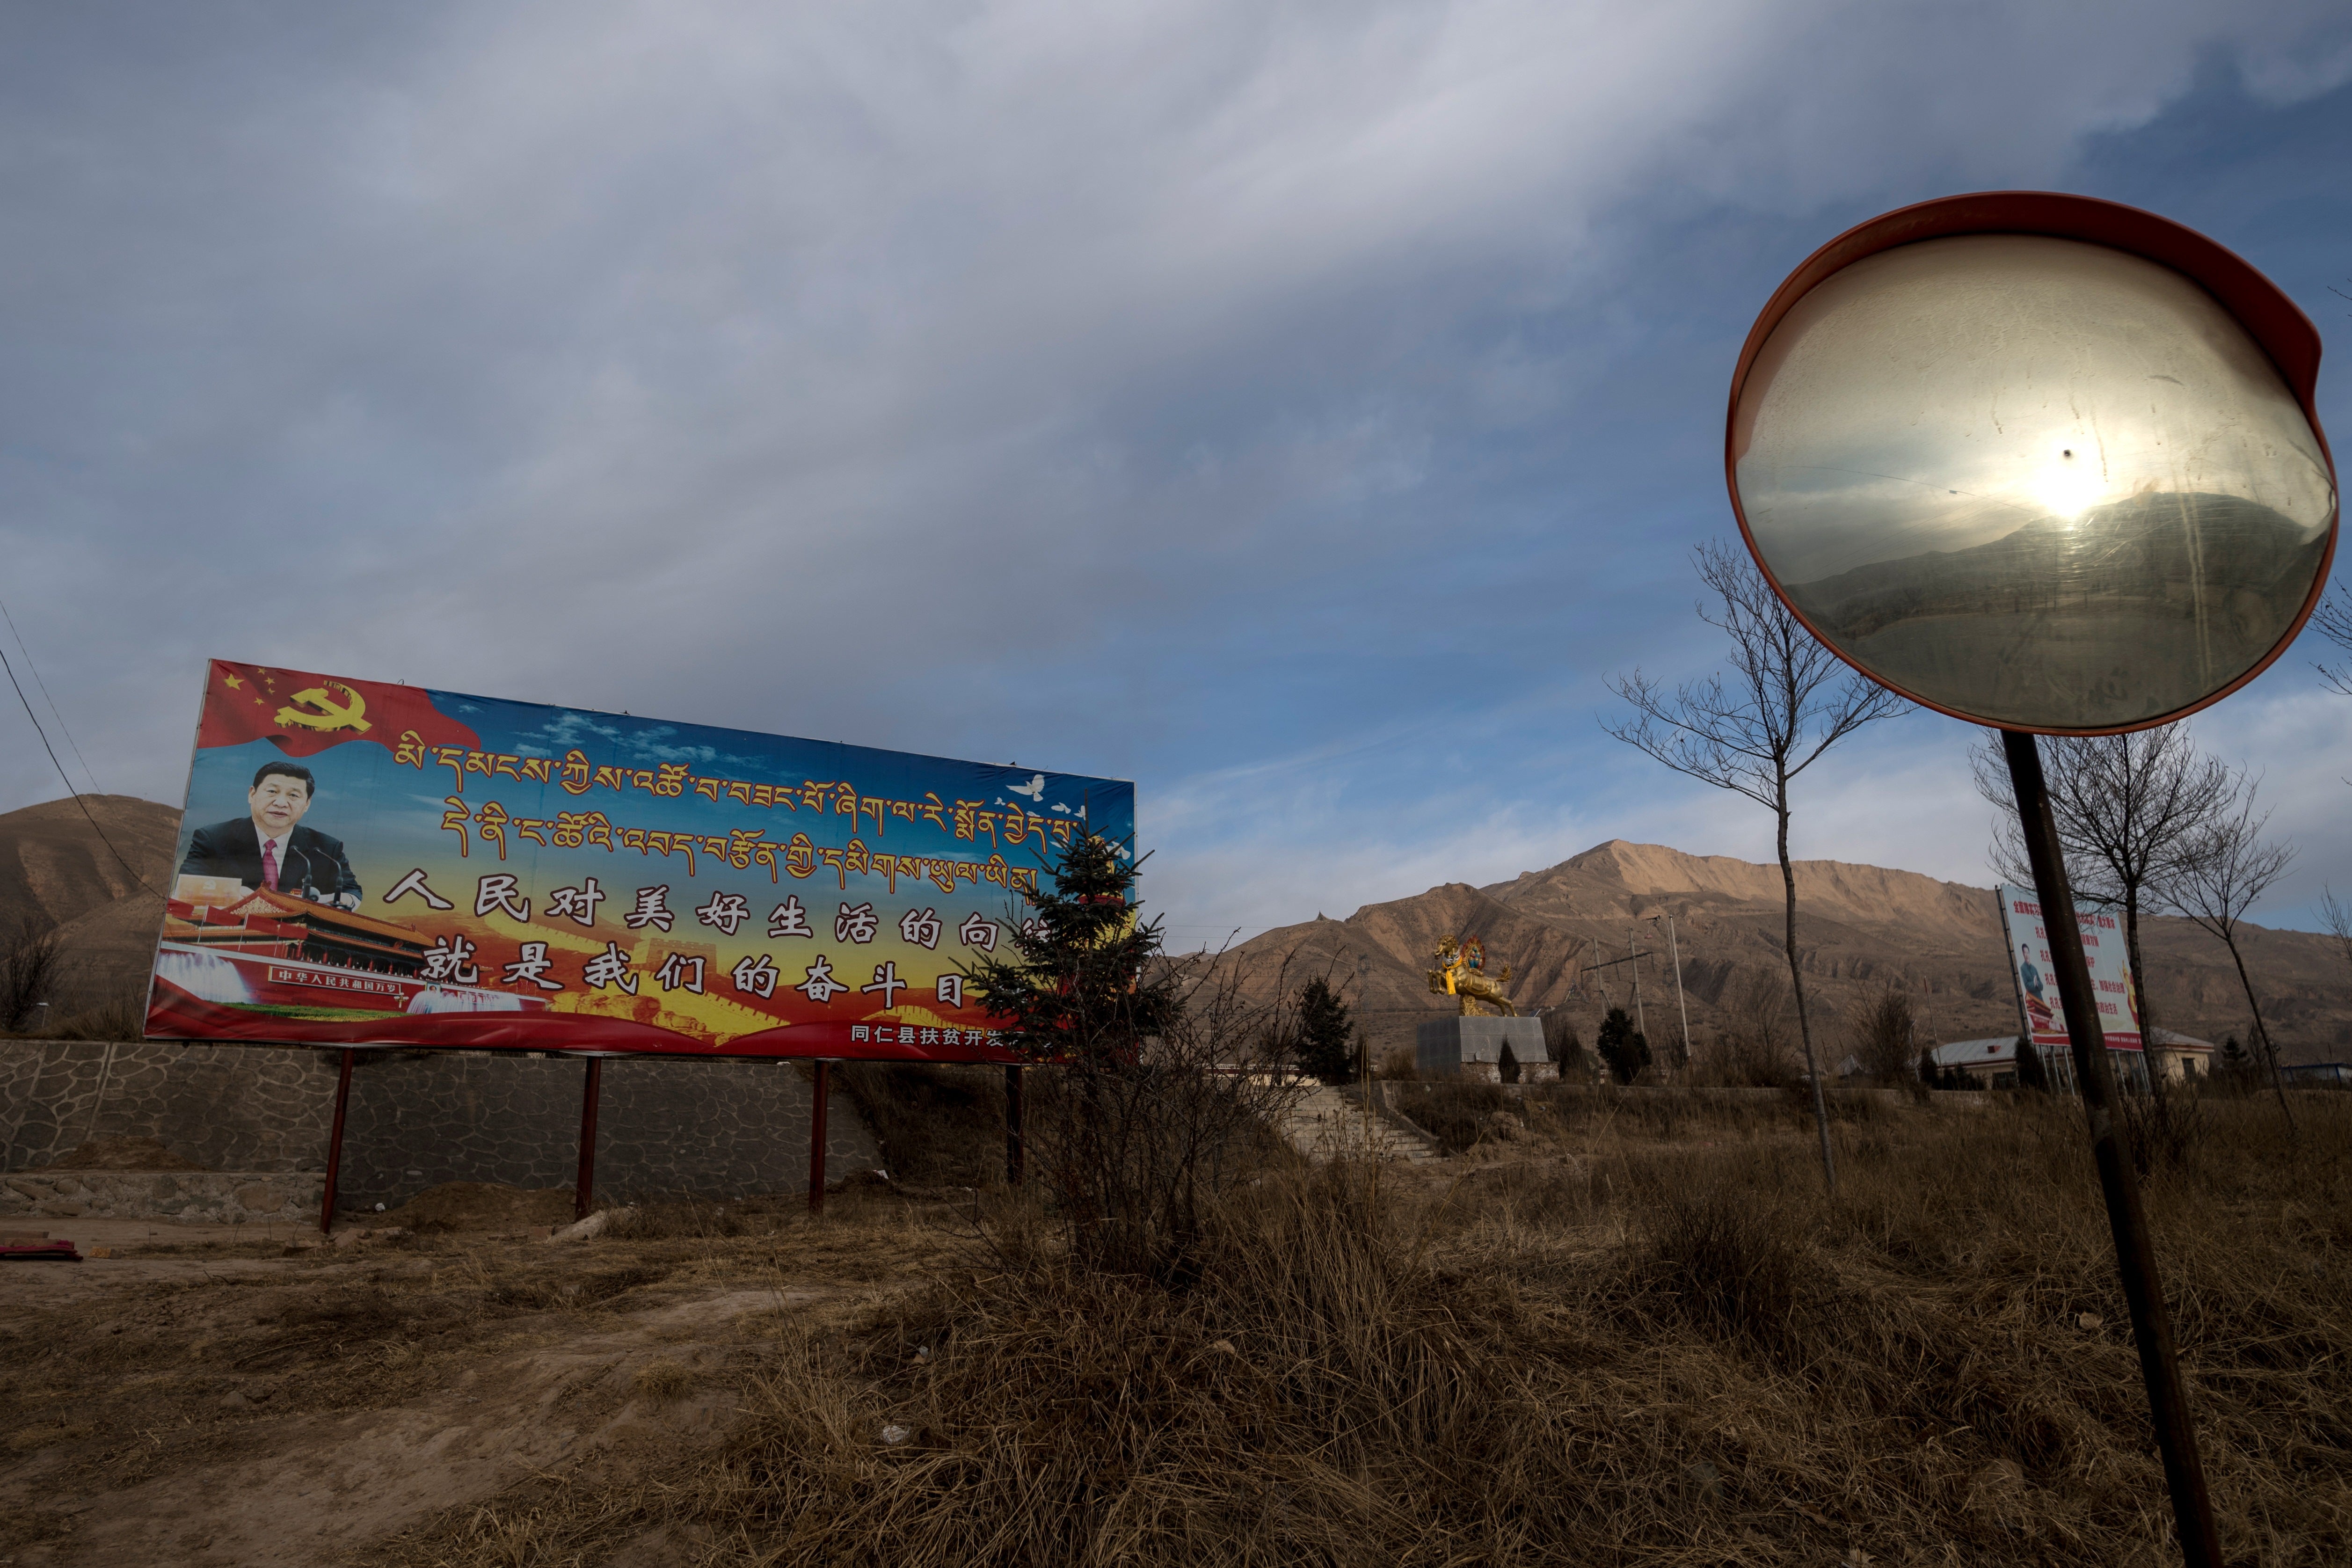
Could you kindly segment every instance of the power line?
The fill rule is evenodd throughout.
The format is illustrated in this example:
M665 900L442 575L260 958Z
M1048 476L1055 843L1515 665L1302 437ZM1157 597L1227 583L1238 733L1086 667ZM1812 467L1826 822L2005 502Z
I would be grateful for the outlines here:
M95 793L104 793L92 770L81 753L52 695L47 689L45 679L40 677L23 637L4 601L0 601L0 618L5 618L8 628L16 640L27 665L58 723L70 749L84 768L85 774Z
M106 834L62 765L14 672L13 664L5 658L5 648L0 648L0 668L5 670L55 768L95 832L138 886L159 898L166 896L147 883Z

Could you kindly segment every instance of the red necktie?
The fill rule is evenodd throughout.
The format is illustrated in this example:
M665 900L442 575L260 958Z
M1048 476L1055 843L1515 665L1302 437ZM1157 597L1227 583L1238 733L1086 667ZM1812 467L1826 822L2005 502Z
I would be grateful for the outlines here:
M265 886L271 890L276 890L278 883L279 868L271 843L265 840L262 846L262 854Z

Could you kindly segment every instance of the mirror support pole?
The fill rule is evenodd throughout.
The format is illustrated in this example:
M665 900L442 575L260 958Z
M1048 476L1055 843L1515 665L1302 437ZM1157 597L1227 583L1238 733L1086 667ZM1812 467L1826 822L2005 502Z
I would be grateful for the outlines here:
M2036 738L2032 733L2004 731L2002 739L2063 1013L2157 1436L2172 1500L2179 1544L2189 1568L2221 1568L2214 1521L2135 1173L2116 1119L2116 1090L2051 809Z

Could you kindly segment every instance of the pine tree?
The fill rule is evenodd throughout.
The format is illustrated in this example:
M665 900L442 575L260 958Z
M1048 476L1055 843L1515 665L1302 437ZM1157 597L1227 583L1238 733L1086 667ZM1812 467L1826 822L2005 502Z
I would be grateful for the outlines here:
M1310 978L1298 993L1296 1063L1301 1071L1327 1084L1337 1085L1351 1081L1355 1042L1350 1011L1322 975Z
M2015 1048L2017 1083L2021 1089L2047 1092L2051 1087L2049 1074L2039 1047L2027 1036L2020 1035Z
M1089 835L1073 839L1037 892L1024 894L1034 914L1013 933L1007 957L989 956L964 969L969 987L982 1006L1004 1021L1002 1043L1032 1061L1112 1065L1136 1061L1145 1040L1162 1032L1179 1008L1175 980L1167 973L1152 974L1161 941L1160 921L1139 921L1133 896L1136 869L1120 845Z
M1653 1060L1644 1035L1634 1029L1631 1019L1622 1007L1611 1007L1596 1037L1596 1049L1620 1084L1631 1084Z
M2254 1068L2251 1055L2243 1048L2235 1035L2226 1037L2221 1054L2221 1068L2226 1080L2236 1089L2242 1090L2250 1086Z
M1576 1027L1562 1010L1556 1008L1543 1017L1547 1055L1554 1065L1559 1081L1565 1083L1584 1081L1590 1075L1582 1042Z

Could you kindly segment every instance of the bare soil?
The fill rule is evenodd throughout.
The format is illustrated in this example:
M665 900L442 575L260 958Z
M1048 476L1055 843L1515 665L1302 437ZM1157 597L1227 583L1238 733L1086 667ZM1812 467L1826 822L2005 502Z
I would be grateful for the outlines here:
M52 1232L117 1254L74 1263L8 1264L0 1289L0 1563L314 1566L384 1550L405 1561L402 1534L535 1476L609 1476L707 1446L735 1421L743 1372L780 1332L820 1330L908 1279L943 1244L953 1217L886 1196L838 1198L822 1221L781 1206L737 1208L719 1225L699 1211L636 1215L623 1239L554 1244L496 1234L570 1196L492 1189L430 1194L370 1226L407 1221L406 1234L333 1247L302 1227L184 1226L130 1220L50 1222Z
M957 1203L861 1186L813 1220L798 1206L707 1204L617 1213L596 1242L543 1244L500 1232L548 1194L442 1194L402 1217L479 1225L322 1247L304 1235L115 1224L125 1257L0 1272L0 1563L317 1564L324 1568L686 1568L1063 1563L1423 1564L2159 1564L2179 1560L2078 1107L2007 1095L1968 1114L1857 1100L1834 1130L1842 1183L1825 1196L1801 1106L1464 1093L1445 1110L1467 1130L1460 1157L1418 1168L1258 1169L1220 1202L1195 1276L1162 1283L1068 1268L1049 1216L998 1189ZM2352 1096L2307 1095L2293 1141L2266 1101L2207 1104L2200 1135L2148 1176L2147 1201L2228 1562L2319 1567L2352 1561Z

